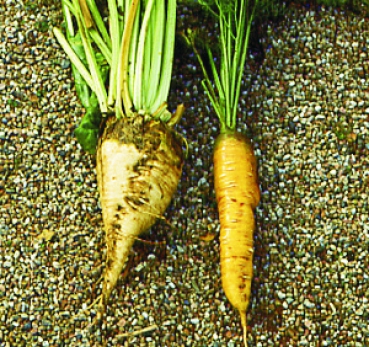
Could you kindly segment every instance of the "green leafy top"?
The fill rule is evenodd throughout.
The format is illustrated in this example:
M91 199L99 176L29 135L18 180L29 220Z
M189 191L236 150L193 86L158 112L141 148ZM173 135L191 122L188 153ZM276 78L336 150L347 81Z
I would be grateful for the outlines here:
M199 36L198 32L188 31L185 37L194 50L204 74L203 86L220 121L220 130L222 133L227 132L234 132L236 127L236 118L239 101L241 84L247 53L252 24L257 15L264 16L277 16L284 8L284 4L280 4L279 0L198 0L199 4L215 17L219 26L219 37L217 45L205 43L205 50L209 59L210 64L211 76L208 72L202 57L196 46L197 40ZM218 67L214 61L215 47L219 48L220 55L217 59L219 63Z
M98 125L101 120L101 115L114 114L119 118L125 116L130 117L140 114L150 118L159 119L165 122L173 123L173 117L167 109L167 100L169 92L173 59L176 18L176 0L107 0L108 20L104 21L104 16L99 10L95 0L61 0L64 14L66 30L66 38L58 28L54 28L54 34L72 62L77 92L86 111L85 116L76 132L77 137L83 148L93 153L96 146L98 131Z
M209 45L206 45L206 50L209 58L212 75L212 79L208 74L200 54L197 50L195 44L195 33L189 32L187 38L194 48L205 77L203 81L203 86L210 99L216 113L220 121L220 132L234 132L236 125L236 118L240 92L241 83L246 57L252 22L256 6L259 0L252 1L248 0L199 0L198 2L215 15L219 24L220 63L219 72L215 64L213 54Z

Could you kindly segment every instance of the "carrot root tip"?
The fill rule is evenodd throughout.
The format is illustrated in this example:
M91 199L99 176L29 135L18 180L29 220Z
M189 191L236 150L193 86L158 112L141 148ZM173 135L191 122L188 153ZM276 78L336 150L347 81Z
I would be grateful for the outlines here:
M243 334L244 346L247 347L247 327L243 327Z

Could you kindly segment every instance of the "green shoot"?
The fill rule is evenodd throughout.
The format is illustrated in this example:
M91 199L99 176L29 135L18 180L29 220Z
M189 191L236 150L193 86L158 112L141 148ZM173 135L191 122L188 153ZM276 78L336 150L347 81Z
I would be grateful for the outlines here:
M82 40L89 69L94 82L94 90L97 96L100 105L100 109L102 113L107 113L107 107L106 100L107 98L103 80L97 64L95 55L92 47L91 40L86 23L86 17L82 13L79 0L73 0L73 4L76 12L76 19L78 24L79 30Z
M234 132L236 127L236 122L243 71L246 60L248 46L252 23L259 0L237 0L233 1L221 0L199 0L199 3L207 8L210 12L216 16L219 24L220 64L219 69L215 66L213 54L208 44L206 49L210 63L212 76L210 77L206 70L205 65L195 45L195 37L193 32L188 32L186 39L193 47L205 77L203 83L204 88L220 121L220 132Z
M112 63L110 72L108 100L108 105L111 106L113 105L117 97L117 79L116 77L118 73L119 59L121 41L120 30L120 25L118 15L116 0L108 0L108 7L110 16L109 17L110 27L110 31L112 46Z
M54 34L62 47L73 62L73 63L88 85L92 87L91 88L95 93L94 83L91 75L85 66L81 61L75 52L71 47L67 40L65 38L61 31L57 28L54 28Z
M123 98L123 103L126 114L129 117L134 115L134 106L133 106L131 94L129 90L129 76L134 76L130 78L132 79L136 76L132 75L128 75L129 61L129 55L132 33L136 16L137 10L139 6L139 1L132 0L127 19L125 23L125 28L123 33L122 44L120 50L119 63L118 70L117 89L116 110L116 114L118 118L123 116L124 112L122 106L122 100ZM137 57L134 61L130 62L134 68Z
M87 0L88 8L91 9L91 14L96 25L102 37L102 41L106 44L109 50L112 50L112 46L111 39L106 28L103 20L96 5L95 0Z
M64 15L67 25L67 39L64 38L60 30L54 29L56 37L88 85L96 94L98 98L101 112L106 113L113 108L117 116L131 116L136 112L150 116L154 114L158 118L168 119L168 113L165 105L169 91L173 60L176 17L176 0L107 0L109 13L109 32L94 0L62 0ZM110 67L109 87L107 94L104 84L96 59L96 52L101 53ZM88 66L82 66L83 64L71 45L67 41L74 37L77 30L80 36ZM77 23L77 29L74 26L72 15Z
M135 66L135 76L134 89L133 91L134 103L138 110L142 110L144 106L143 103L143 97L144 87L142 84L144 76L144 59L145 61L145 66L150 66L150 45L149 47L150 42L147 38L149 29L149 19L151 15L154 0L148 0L142 21L140 33L138 38L137 55ZM149 54L144 54L145 50Z
M163 58L162 59L159 87L153 102L152 105L148 106L151 112L153 112L166 102L169 91L171 78L173 61L175 38L176 12L176 0L168 0L167 11L165 30L161 33L165 36L163 37L164 42L162 50L163 53L159 55ZM162 112L159 116L162 114L168 118L168 112ZM157 38L154 35L152 38L154 45ZM154 20L152 21L154 25L158 25ZM150 79L152 78L150 74Z
M132 20L135 16L139 3L133 2L130 11L123 36L121 56L118 83L117 100L116 109L119 110L120 100L119 91L123 94L123 104L125 112L128 116L135 112L147 115L154 115L154 118L159 118L167 122L171 116L166 107L166 102L169 91L173 61L176 17L176 0L168 0L167 5L167 12L165 17L165 7L163 1L148 0L144 11L142 20L139 25L137 20Z
M146 69L145 80L149 80L150 84L146 84L146 88L145 92L147 96L147 103L152 104L156 96L156 91L160 82L160 77L162 60L161 58L163 53L162 49L164 38L164 29L163 25L158 25L158 23L163 23L165 19L165 15L164 2L160 2L155 4L154 3L153 15L156 18L153 20L154 26L149 27L150 33L150 38L154 38L156 42L150 42L154 39L148 40L151 44L155 44L159 49L155 50L151 48L151 54L150 58L152 62L152 66L151 69Z

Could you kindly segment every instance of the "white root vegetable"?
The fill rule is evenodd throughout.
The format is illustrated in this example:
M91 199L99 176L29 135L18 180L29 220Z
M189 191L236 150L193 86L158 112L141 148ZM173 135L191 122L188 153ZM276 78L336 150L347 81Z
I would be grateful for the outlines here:
M110 295L116 284L134 242L138 236L153 225L157 217L161 216L167 208L176 189L182 172L183 156L181 142L171 128L159 121L152 120L145 122L144 117L137 115L132 118L123 118L119 120L112 118L108 120L103 134L98 143L97 156L97 177L105 231L106 233L107 257L100 308L98 318L103 314Z

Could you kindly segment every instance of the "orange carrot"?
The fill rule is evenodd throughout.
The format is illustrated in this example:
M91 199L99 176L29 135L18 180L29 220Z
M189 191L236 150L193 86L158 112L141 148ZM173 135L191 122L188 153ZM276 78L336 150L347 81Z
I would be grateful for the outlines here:
M259 0L212 1L202 0L201 4L214 15L219 24L218 47L221 48L217 51L219 64L215 64L212 49L214 42L204 42L205 51L208 56L209 70L195 44L195 33L189 30L185 37L192 46L205 76L202 84L220 122L220 134L216 140L214 152L214 171L215 189L221 227L220 240L220 253L222 282L225 293L232 305L240 312L245 347L247 346L246 335L246 312L250 299L252 273L253 233L255 226L254 216L253 212L260 200L260 194L257 177L256 161L250 141L236 131L236 127L243 75L252 23Z
M257 165L250 140L238 133L220 134L216 140L214 152L214 171L215 189L221 227L220 234L220 254L222 283L226 296L231 303L239 312L241 316L241 322L244 332L244 340L246 344L246 311L249 304L251 291L253 248L253 235L255 224L253 212L260 200L260 193L257 176Z

